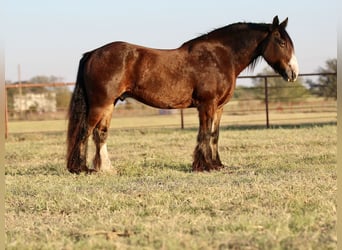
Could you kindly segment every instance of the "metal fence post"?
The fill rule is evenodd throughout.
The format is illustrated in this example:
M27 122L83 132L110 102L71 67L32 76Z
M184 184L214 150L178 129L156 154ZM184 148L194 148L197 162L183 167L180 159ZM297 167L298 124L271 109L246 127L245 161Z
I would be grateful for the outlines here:
M264 77L265 89L265 101L266 117L266 128L269 128L269 107L268 92L268 84L267 77Z
M184 129L184 118L183 109L180 110L181 118L181 129Z
M5 88L5 139L9 138L8 137L8 103L7 98L8 92L6 86L5 86L4 90Z

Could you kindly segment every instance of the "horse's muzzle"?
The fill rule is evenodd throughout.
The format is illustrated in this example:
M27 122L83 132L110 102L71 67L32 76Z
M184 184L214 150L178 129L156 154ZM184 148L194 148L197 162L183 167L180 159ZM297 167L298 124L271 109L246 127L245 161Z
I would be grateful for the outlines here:
M294 82L296 81L298 76L298 72L295 71L291 69L286 71L286 76L284 76L284 80L285 80L289 82Z
M298 75L299 71L298 64L297 60L294 54L293 54L286 70L286 76L287 77L283 76L288 82L293 82L297 80Z

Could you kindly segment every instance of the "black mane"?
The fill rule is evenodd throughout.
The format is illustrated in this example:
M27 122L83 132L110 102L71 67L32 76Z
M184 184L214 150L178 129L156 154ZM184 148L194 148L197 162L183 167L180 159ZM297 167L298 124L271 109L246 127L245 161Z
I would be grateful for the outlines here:
M219 28L213 30L207 33L183 43L181 47L185 47L187 48L189 52L191 52L195 44L200 42L203 41L207 41L213 39L222 40L222 41L226 38L228 38L237 34L238 33L243 33L243 32L251 30L265 32L270 32L271 28L271 24L259 23L254 23L238 22L240 23L236 23L232 24ZM256 65L261 61L262 57L259 55L255 55L252 59L247 69L253 71Z
M266 32L270 31L270 24L260 23L252 23L238 22L240 23L236 23L221 27L213 30L209 32L192 39L184 43L183 43L181 47L186 46L190 46L197 42L208 40L214 38L218 38L223 36L227 36L227 34L232 34L237 32L241 32L247 30L256 30Z

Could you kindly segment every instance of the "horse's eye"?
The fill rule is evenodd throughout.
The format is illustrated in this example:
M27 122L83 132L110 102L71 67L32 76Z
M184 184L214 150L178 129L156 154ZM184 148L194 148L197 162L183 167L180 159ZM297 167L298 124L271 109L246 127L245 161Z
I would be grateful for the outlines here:
M281 39L283 38L277 37L276 39L277 43L281 46L279 47L285 47L286 43L285 40Z

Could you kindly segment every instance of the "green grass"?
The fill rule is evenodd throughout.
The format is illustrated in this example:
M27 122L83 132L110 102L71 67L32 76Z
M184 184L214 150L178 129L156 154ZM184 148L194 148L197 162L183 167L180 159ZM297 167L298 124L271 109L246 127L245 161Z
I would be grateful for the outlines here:
M336 158L336 125L297 127L266 130L262 129L222 129L220 135L220 147L221 159L228 166L223 171L208 173L191 173L191 160L197 133L196 129L181 130L144 128L140 129L112 130L109 137L108 148L112 162L118 170L118 175L101 174L93 175L70 175L65 168L65 132L52 133L12 134L6 142L6 205L6 249L337 249L336 226L336 195L337 189Z

